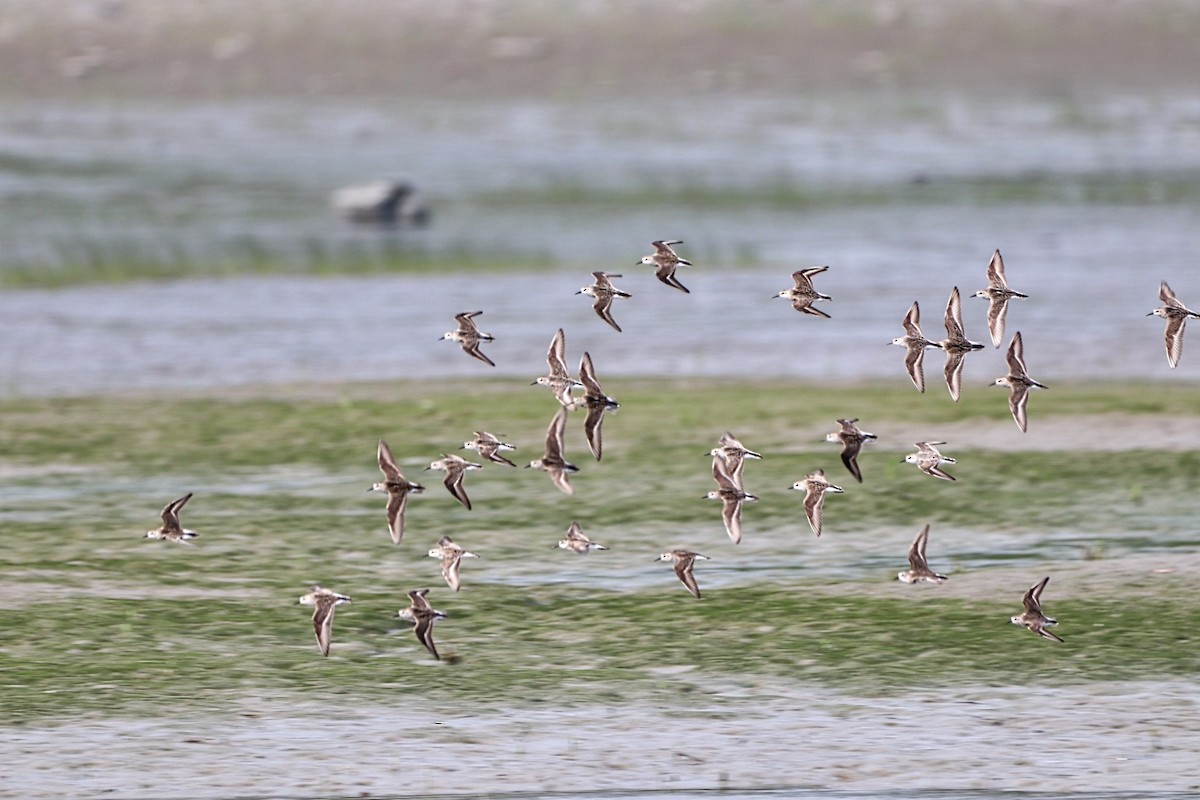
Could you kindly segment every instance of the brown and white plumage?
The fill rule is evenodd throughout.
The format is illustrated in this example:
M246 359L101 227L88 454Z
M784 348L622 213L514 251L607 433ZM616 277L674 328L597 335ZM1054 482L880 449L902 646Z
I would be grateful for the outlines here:
M654 266L656 277L663 283L686 293L691 293L675 276L676 269L679 265L692 266L691 262L680 258L673 249L673 245L682 244L683 240L661 240L652 242L655 249L655 253L641 258L638 264Z
M837 422L842 426L839 431L827 434L826 441L831 442L840 442L844 445L841 454L842 462L859 483L863 481L857 459L862 447L867 442L878 438L875 434L860 430L857 426L858 418L853 419L838 419Z
M692 594L698 599L702 596L693 574L694 561L699 560L710 560L708 557L695 552L679 549L675 549L661 554L656 561L674 561L674 571L678 578L688 590Z
M458 342L463 350L469 355L494 367L494 362L479 350L480 343L484 341L495 341L491 334L480 332L473 318L483 313L481 310L457 313L455 317L459 325L456 330L445 333L441 338L447 340Z
M915 387L921 392L925 392L925 381L923 369L924 350L929 347L942 348L939 343L926 339L920 327L920 314L918 302L914 301L902 321L902 325L906 331L906 335L892 340L890 344L904 346L906 350L905 367Z
M742 506L745 501L757 501L757 496L745 492L739 484L735 482L726 470L726 461L720 454L714 454L712 462L712 475L718 486L718 490L707 492L706 499L720 499L723 504L723 519L727 533L734 544L740 543L742 537L741 514Z
M747 449L732 433L727 431L721 435L718 441L719 447L710 450L709 455L715 458L721 458L724 463L724 470L731 479L735 487L744 490L743 473L745 459L760 459L764 457L759 453Z
M418 494L424 492L424 486L407 480L398 466L390 447L380 438L377 451L378 464L384 476L384 480L373 484L368 491L386 492L388 496L387 513L389 532L394 543L399 545L403 537L405 521L404 517L409 493Z
M609 548L592 540L584 534L578 522L572 522L566 534L566 538L558 541L556 547L560 549L566 549L578 554L585 554L594 550L605 550Z
M1027 431L1027 404L1030 391L1034 388L1049 388L1028 376L1023 357L1023 344L1021 334L1018 330L1014 335L1006 356L1009 368L1008 374L995 380L994 384L1010 388L1009 407L1015 422L1022 432Z
M436 620L445 619L448 615L441 611L433 608L425 596L430 590L426 588L409 591L408 595L410 599L410 606L399 611L395 616L400 619L414 623L414 632L417 638L421 643L436 659L440 660L433 638L433 624Z
M1166 282L1162 281L1160 287L1160 299L1164 306L1155 309L1146 316L1158 316L1166 320L1165 337L1166 351L1170 368L1176 368L1182 353L1184 331L1186 322L1189 317L1200 317L1200 313L1194 312L1183 305Z
M823 470L818 469L808 475L804 479L793 484L790 488L794 490L800 490L805 492L804 503L804 509L811 528L817 537L821 536L823 525L823 509L826 492L843 493L844 489L827 481Z
M918 453L908 454L901 463L912 463L925 473L944 480L954 481L957 479L940 469L940 465L944 463L956 463L955 459L943 455L937 450L937 446L947 443L939 441L937 442L918 442L914 444L918 449Z
M955 402L959 401L961 390L961 377L965 355L971 351L983 349L985 345L968 340L965 335L962 318L961 299L958 287L954 287L948 301L944 319L948 337L937 343L946 354L944 374L949 393Z
M623 331L612 316L611 309L614 297L627 298L633 297L630 293L617 289L612 283L610 279L624 277L620 274L597 271L592 273L595 279L594 285L583 287L575 294L583 294L594 298L593 308L596 314L618 332Z
M573 495L575 490L569 481L568 474L578 471L578 467L566 461L564 455L564 434L567 411L565 407L558 410L548 426L543 457L530 462L526 467L542 470L548 473L555 486L568 495Z
M179 512L193 495L191 492L165 505L161 512L162 525L157 529L145 532L143 538L158 540L168 540L183 544L192 544L189 540L200 536L195 532L182 526L179 519Z
M547 354L548 374L535 379L531 384L548 387L561 405L569 409L574 407L574 401L572 394L573 389L582 384L570 377L565 360L565 332L560 327L552 338Z
M464 443L462 449L472 450L478 452L480 457L492 462L515 467L515 463L501 454L501 450L517 450L516 446L502 441L492 433L484 431L474 431L475 439Z
M897 578L902 582L911 584L921 582L940 583L947 580L947 576L936 573L929 568L925 553L930 529L930 525L926 524L917 535L913 541L908 552L909 570L898 573Z
M331 645L331 633L334 610L339 604L352 602L350 597L334 592L319 585L314 585L310 592L300 597L298 603L302 605L313 606L314 610L312 620L317 641L323 655L328 656Z
M436 547L430 549L427 553L428 557L439 559L442 575L451 589L457 593L460 589L461 583L459 573L462 558L479 558L476 554L466 550L457 544L448 536L442 536L439 540Z
M601 460L602 450L602 424L606 413L619 409L619 403L613 398L606 395L597 380L590 354L586 351L581 358L579 369L580 381L584 388L584 396L576 400L575 404L584 406L587 410L584 425L584 431L592 454L597 461Z
M989 300L988 324L991 340L997 349L1000 345L1004 337L1008 301L1013 298L1027 298L1027 295L1010 289L1006 281L1004 265L1000 250L996 249L988 266L987 271L989 286L976 292L974 296Z
M822 317L829 319L829 315L813 306L816 301L826 301L832 298L815 290L812 281L813 277L828 270L828 266L819 266L796 271L792 273L794 287L779 292L772 297L787 299L791 301L794 309L805 314Z
M1023 597L1023 604L1024 610L1022 614L1010 618L1011 624L1023 626L1042 637L1059 642L1064 642L1062 638L1051 632L1046 628L1057 624L1057 620L1044 615L1040 603L1040 597L1049 580L1048 575L1038 583L1029 589Z
M443 482L449 493L470 511L473 507L463 485L466 471L482 469L482 464L471 462L456 455L443 453L443 458L432 462L426 470L441 470L446 472L446 476Z

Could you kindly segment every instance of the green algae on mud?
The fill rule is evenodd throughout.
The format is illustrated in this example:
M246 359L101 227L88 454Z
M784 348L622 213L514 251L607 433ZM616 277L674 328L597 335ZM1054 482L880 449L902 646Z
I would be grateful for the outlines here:
M1200 602L1177 581L1144 586L1105 574L1131 552L1190 553L1200 467L1194 451L1151 447L1082 454L1064 428L1079 415L1123 415L1126 436L1143 436L1164 420L1200 416L1196 387L1060 386L1038 396L1033 424L1063 440L1050 450L1014 430L1002 394L975 393L953 407L902 387L607 379L605 384L624 404L606 423L605 461L588 458L577 417L570 420L567 455L581 466L574 498L561 495L540 472L493 466L467 477L475 511L460 508L423 466L485 426L519 445L518 461L537 457L554 404L542 391L501 381L259 389L202 397L141 396L16 400L0 403L4 544L0 557L9 632L0 665L5 721L125 709L218 705L239 694L304 692L364 698L404 693L501 701L573 700L584 682L603 700L703 690L705 679L817 681L888 694L910 685L1054 683L1195 674ZM743 511L747 539L735 550L722 531L718 506L701 499L711 487L707 451L727 427L767 458L746 467L747 487L761 498ZM933 564L950 551L954 592L993 573L1005 574L1003 593L891 592L882 584L903 566L904 547L921 520L934 522ZM982 439L955 449L957 483L933 481L898 460L911 447L887 431L915 425L966 425ZM1048 557L1087 571L1092 594L1056 579L1044 599L1068 644L1047 643L1006 623ZM364 491L377 478L375 443L388 439L406 473L428 489L409 503L407 538L395 548L385 532L382 498ZM433 604L451 615L434 630L441 650L459 661L436 665L394 613L417 586L430 586ZM314 581L353 596L336 614L332 657L320 658L299 594ZM853 484L822 435L848 413L882 436L860 458L867 482ZM848 490L827 503L825 537L811 538L790 484L818 466ZM197 492L182 521L202 534L193 547L143 541L162 505L185 491ZM424 549L447 534L484 556L464 567L462 593L448 591ZM696 570L705 599L695 602L654 555L682 543L716 557ZM552 547L573 518L613 550L578 558ZM846 571L829 571L829 559L847 559Z

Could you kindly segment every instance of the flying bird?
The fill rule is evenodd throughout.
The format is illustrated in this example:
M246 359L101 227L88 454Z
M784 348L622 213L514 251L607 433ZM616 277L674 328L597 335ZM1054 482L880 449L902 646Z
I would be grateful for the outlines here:
M915 387L921 392L925 392L925 381L923 369L924 350L929 347L941 348L940 344L925 338L920 326L920 313L918 304L915 300L901 323L906 332L905 336L893 339L890 344L904 346L906 350L905 365L908 373Z
M839 431L827 434L826 442L842 442L841 460L848 470L859 483L863 481L857 458L863 445L867 442L878 438L875 434L860 430L857 426L858 418L852 419L838 419L837 422L842 426Z
M582 357L579 368L580 381L584 388L584 396L574 401L576 405L581 405L587 409L584 425L584 431L592 454L597 461L601 460L602 450L602 424L606 413L618 411L620 405L615 399L606 395L596 378L593 364L589 353L585 352Z
M674 561L673 568L678 578L688 590L692 594L698 599L702 596L693 574L694 561L699 560L711 560L706 556L697 553L680 549L675 549L661 554L655 561Z
M569 480L569 473L578 472L578 467L566 461L564 455L564 435L567 409L564 407L559 409L548 426L543 457L530 462L526 467L542 470L548 473L555 486L567 495L573 495L575 491Z
M447 614L432 607L426 597L429 588L413 590L407 593L410 599L410 606L399 611L394 617L414 623L414 631L417 638L436 660L441 660L433 640L432 629L435 621L447 618Z
M1027 298L1027 295L1010 289L1006 281L1004 264L999 250L997 248L988 266L987 273L989 286L976 292L974 297L989 299L988 324L991 339L995 347L999 348L1004 336L1008 301L1013 298Z
M548 387L561 405L567 409L574 408L573 389L583 384L570 377L565 360L565 333L560 327L552 338L547 354L548 374L535 379L531 385L538 385Z
M473 318L483 313L480 309L476 311L460 313L454 316L460 325L456 330L445 333L440 339L458 342L463 350L469 355L494 367L495 363L479 349L481 342L489 342L494 341L494 337L490 334L479 331Z
M610 279L624 277L620 274L597 271L592 273L595 279L594 285L582 287L576 294L582 294L594 298L593 309L598 316L617 331L622 332L621 328L612 317L611 310L614 297L625 298L633 297L630 293L617 289L612 283Z
M823 470L818 469L793 485L789 488L805 492L804 503L804 509L811 528L817 537L821 536L823 524L823 509L826 492L843 493L844 489L827 481Z
M680 258L673 249L672 245L683 244L682 240L662 240L651 242L655 249L655 253L641 258L636 264L654 266L656 277L663 283L686 293L691 293L675 276L676 269L679 265L692 266L691 262Z
M577 522L572 522L566 534L566 538L558 541L556 547L560 549L566 549L578 554L585 554L594 550L606 550L610 548L593 541L584 533Z
M1179 300L1166 282L1162 281L1160 287L1160 300L1165 305L1152 311L1147 316L1153 315L1166 319L1165 338L1166 351L1170 368L1175 369L1182 355L1183 337L1186 322L1189 317L1200 317L1200 313L1192 311L1184 306Z
M1014 335L1006 356L1009 367L1008 375L994 380L994 384L1010 388L1009 405L1013 418L1022 432L1027 431L1027 404L1030 391L1034 388L1046 389L1047 387L1029 377L1024 362L1022 337L1019 331Z
M727 533L734 544L740 543L742 537L741 514L742 506L745 501L756 501L758 497L744 491L731 477L726 471L726 463L720 455L714 455L712 463L712 475L719 488L706 494L706 499L720 499L723 504L723 519Z
M409 494L421 494L425 487L418 483L408 481L402 473L389 446L384 440L380 439L377 452L379 466L384 476L384 480L373 484L368 491L386 492L388 496L387 513L389 532L394 543L399 545L403 537L405 521L404 517Z
M317 641L323 655L328 656L331 645L331 634L334 611L339 604L352 602L350 597L334 592L319 585L314 585L311 591L299 598L298 603L307 606L314 606L312 620Z
M448 536L442 536L435 547L427 552L428 557L439 559L442 574L449 587L457 593L460 589L461 583L459 574L461 559L466 558L479 558L476 554L466 550L457 544Z
M947 442L918 442L914 444L918 449L917 453L908 454L901 463L908 463L916 465L919 469L933 477L955 482L956 478L940 469L941 464L951 464L956 463L955 459L942 455L937 449L937 445L943 445Z
M709 451L709 456L722 459L724 463L724 470L731 479L735 487L744 490L743 473L745 459L754 459L759 460L763 458L761 454L746 448L732 433L727 431L721 435L718 441L719 446Z
M828 266L819 266L796 271L792 273L794 287L777 293L773 298L783 298L791 301L794 309L808 315L830 318L828 314L813 306L816 301L829 301L831 297L816 291L812 282L813 277L828 270Z
M1048 630L1049 626L1057 625L1057 620L1049 617L1043 613L1040 602L1040 597L1049 580L1048 575L1037 584L1029 589L1023 597L1024 613L1010 618L1012 624L1022 626L1043 637L1059 642L1064 642L1062 638Z
M984 345L968 340L965 335L962 318L961 299L958 287L954 287L948 301L945 314L945 323L947 338L937 343L946 354L944 374L948 390L955 403L959 401L961 389L961 376L965 355L971 351L984 349Z
M479 453L480 457L488 461L515 467L515 463L502 455L500 451L516 451L516 446L502 441L494 434L484 431L474 431L475 439L464 443L461 449L473 450Z
M193 495L190 491L189 493L167 504L161 511L162 524L159 528L146 532L142 538L157 540L167 540L190 545L190 540L200 535L194 531L182 527L179 518L179 512Z
M930 525L926 524L917 535L913 541L908 552L909 570L898 573L897 578L902 582L910 584L922 582L939 583L948 580L946 576L937 573L930 569L927 562L925 553L930 529Z
M450 494L469 510L473 509L472 504L463 486L464 476L467 471L482 469L481 464L470 462L456 455L442 453L444 458L431 462L427 470L442 470L446 472L446 476L443 482Z

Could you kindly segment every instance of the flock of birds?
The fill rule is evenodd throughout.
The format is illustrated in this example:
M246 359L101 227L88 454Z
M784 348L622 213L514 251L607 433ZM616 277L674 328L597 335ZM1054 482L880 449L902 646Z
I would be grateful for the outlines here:
M556 488L568 495L575 493L568 477L580 468L565 459L564 432L570 410L585 409L584 433L594 459L602 459L602 425L607 413L617 410L620 404L601 389L590 354L583 353L576 379L567 368L565 334L561 328L553 335L547 355L548 372L531 383L549 388L560 405L547 428L543 455L524 467L545 471ZM985 346L965 337L959 288L953 287L945 311L946 339L928 340L921 330L919 303L914 302L901 322L905 335L890 342L906 348L905 367L914 387L925 392L923 361L927 348L941 349L946 355L944 378L952 399L959 402L964 356ZM710 452L715 489L706 498L721 501L725 530L734 545L742 540L742 504L759 499L744 488L743 471L746 460L763 458L726 431ZM426 487L404 476L388 443L379 440L376 459L384 478L367 491L387 493L387 527L396 546L403 540L408 495L422 493ZM1009 409L1021 432L1028 431L1027 403L1031 389L1047 387L1028 376L1021 333L1014 333L1007 351L1008 373L993 382L1009 389ZM987 320L992 344L998 349L1004 338L1008 301L1029 296L1009 288L1000 251L996 250L987 268L988 286L973 295L989 301ZM1159 288L1162 306L1149 313L1166 319L1165 342L1169 366L1175 369L1182 353L1182 339L1187 318L1200 316L1183 305L1164 280ZM433 624L448 615L429 604L427 587L408 592L409 606L398 611L394 617L413 624L416 637L435 659L440 659L433 637ZM352 598L318 585L298 599L300 604L314 607L312 621L319 648L325 657L330 653L334 609ZM826 493L844 493L819 468L790 487L804 493L803 509L814 535L821 537ZM813 279L829 268L823 265L793 272L794 286L773 296L789 300L798 312L829 319L814 303L833 299L815 290ZM878 437L857 427L858 418L839 419L840 430L827 434L826 441L842 444L841 460L856 482L864 481L857 460L863 446ZM1009 620L1049 640L1064 641L1048 628L1058 623L1042 611L1041 596L1049 581L1048 575L1023 594L1023 612ZM594 298L593 311L618 333L622 330L611 314L614 299L632 297L611 283L622 274L593 271L594 283L575 292ZM445 452L425 469L445 472L444 487L467 510L473 507L464 485L465 475L484 466ZM458 327L440 338L458 343L467 355L492 366L496 365L480 348L495 337L478 329L475 320L483 311L457 313ZM636 263L653 267L659 281L684 293L690 292L676 277L677 267L692 265L673 250L680 240L654 241L655 252ZM916 536L908 551L909 568L896 576L903 583L941 583L948 578L930 568L925 555L930 530L927 523ZM452 591L460 591L460 561L478 556L443 536L427 555L439 560L442 576ZM957 463L937 449L944 441L922 441L903 459L933 478L956 481L941 465ZM162 526L145 534L145 538L187 543L199 534L182 526L178 515L193 493L188 493L162 508ZM476 452L483 461L514 467L518 466L503 453L517 448L487 431L478 431L460 448ZM689 550L676 549L661 553L657 560L672 562L676 576L693 596L702 597L693 570L695 562L709 557ZM557 547L579 554L609 548L591 540L574 521Z

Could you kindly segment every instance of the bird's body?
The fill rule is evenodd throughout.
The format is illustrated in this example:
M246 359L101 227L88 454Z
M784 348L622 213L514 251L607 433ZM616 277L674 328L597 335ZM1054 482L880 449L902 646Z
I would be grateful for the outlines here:
M863 480L857 459L863 445L878 438L875 434L860 430L857 426L858 418L852 419L838 419L837 422L842 426L839 431L827 434L826 441L842 443L841 460L852 475L860 484Z
M1064 642L1061 638L1047 629L1051 626L1057 625L1057 620L1047 616L1043 613L1040 603L1040 597L1049 580L1049 576L1045 576L1040 582L1029 589L1023 597L1023 613L1010 618L1010 622L1015 625L1023 626L1042 637L1059 642Z
M701 594L693 574L694 561L699 560L710 560L708 557L695 552L679 549L675 549L661 554L656 561L673 561L673 568L678 578L692 595L699 599Z
M951 464L956 463L955 459L942 455L936 447L947 443L939 441L937 442L918 442L914 444L918 449L917 453L913 453L906 456L902 463L908 463L916 465L920 470L933 477L950 481L957 480L953 476L945 472L940 468L940 464Z
M567 411L565 407L558 410L548 426L543 457L530 462L526 468L538 469L547 472L555 486L567 495L573 495L575 490L569 481L568 473L579 472L578 467L566 461L564 455L564 436Z
M691 293L676 277L675 273L678 266L692 266L691 262L680 258L673 249L673 245L682 244L683 240L660 240L651 242L655 249L654 253L641 258L638 264L654 266L656 277L665 284L686 293Z
M920 313L918 304L915 300L905 316L902 323L907 335L892 340L891 344L906 347L905 366L911 380L916 388L923 393L925 389L925 381L923 369L924 350L930 347L941 348L940 344L925 338L920 326Z
M167 504L161 511L162 524L159 528L146 532L142 538L157 540L165 540L185 544L190 544L190 540L199 536L195 531L182 527L179 518L179 512L193 495L191 492Z
M314 585L310 592L300 597L298 601L299 605L314 606L312 620L317 641L323 655L328 656L331 645L331 633L334 610L339 604L352 602L350 597L334 592L319 585Z
M427 552L428 557L439 559L442 575L451 589L457 593L460 589L461 583L459 573L462 558L479 558L476 554L466 550L457 544L448 536L444 536L439 539L437 546Z
M495 341L491 334L480 332L473 318L483 313L480 309L476 311L458 313L455 317L459 324L456 330L445 333L440 339L458 342L465 353L493 367L495 363L479 349L481 343Z
M955 402L959 401L961 390L961 377L965 355L972 351L984 349L984 345L967 339L965 335L962 318L961 299L958 287L954 287L948 301L944 320L948 336L937 343L946 354L944 373L945 379L950 395Z
M1165 338L1166 351L1170 368L1176 368L1182 354L1183 336L1186 322L1189 317L1200 317L1200 314L1189 309L1178 300L1173 291L1166 282L1162 281L1160 287L1160 299L1164 306L1155 309L1146 316L1154 315L1166 319Z
M1027 431L1027 404L1030 391L1034 388L1046 389L1047 387L1029 377L1024 363L1022 334L1018 331L1014 336L1007 354L1008 374L994 381L995 385L1003 386L1010 389L1009 404L1013 418L1022 432Z
M447 472L443 482L450 494L469 510L473 508L463 484L466 471L482 469L482 464L471 462L456 455L442 453L443 457L430 463L428 470L439 470Z
M898 573L897 578L902 582L910 584L919 582L940 583L947 580L947 576L936 573L929 567L925 555L930 527L927 523L914 539L908 552L909 570Z
M399 619L414 623L414 632L417 638L436 660L441 660L433 640L433 625L435 621L447 618L447 614L432 607L426 597L430 589L417 589L409 592L410 606L399 611L395 616Z
M1004 335L1008 301L1014 298L1027 298L1028 295L1010 289L1006 281L1004 265L1000 250L996 249L987 269L989 286L976 292L974 296L989 300L988 319L989 334L995 347L999 348Z
M781 291L772 297L787 299L792 303L794 309L803 313L828 319L829 315L812 305L818 301L828 301L832 298L815 290L812 281L813 277L828 270L828 266L818 266L792 272L794 287Z
M575 294L582 294L594 298L593 309L598 316L618 332L623 331L612 316L611 309L614 298L629 298L633 296L629 293L618 289L612 284L611 278L624 277L620 274L597 271L592 273L595 279L594 284L583 287Z
M384 480L373 484L368 491L385 492L388 496L387 515L389 532L394 543L399 545L403 538L405 521L405 513L409 494L421 494L425 487L418 483L408 481L401 471L388 444L380 438L377 451L378 464L384 476Z

